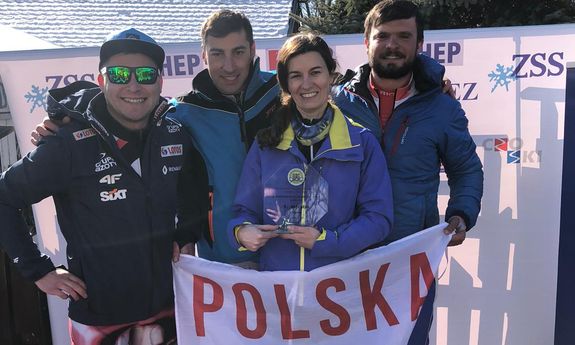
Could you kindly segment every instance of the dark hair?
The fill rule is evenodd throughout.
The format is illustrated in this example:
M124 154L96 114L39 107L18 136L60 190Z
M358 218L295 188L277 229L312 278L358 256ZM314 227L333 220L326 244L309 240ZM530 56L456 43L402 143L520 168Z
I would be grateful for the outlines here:
M409 19L415 17L417 30L417 41L419 42L423 41L424 36L423 31L423 18L421 15L417 4L408 0L382 0L371 9L366 18L364 23L365 37L369 41L372 28L393 20L404 19Z
M201 29L201 38L202 46L206 46L207 37L210 36L220 38L224 37L231 33L245 31L246 37L250 45L254 43L252 26L249 20L243 13L225 9L219 10L211 14L204 22Z
M278 110L273 113L271 126L260 131L257 136L260 147L273 147L278 145L282 138L283 133L289 125L295 106L292 98L288 90L288 66L291 59L302 54L310 52L318 52L326 64L329 74L334 75L338 64L332 55L332 51L326 42L319 35L311 33L301 33L291 37L283 44L278 53L277 62L277 78L282 91L282 105Z

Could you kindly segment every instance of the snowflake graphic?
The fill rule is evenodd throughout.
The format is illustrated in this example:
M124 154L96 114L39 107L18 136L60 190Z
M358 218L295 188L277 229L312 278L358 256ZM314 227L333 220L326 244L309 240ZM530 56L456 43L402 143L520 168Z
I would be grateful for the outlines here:
M516 77L514 73L514 66L506 67L498 63L495 71L491 71L488 75L490 77L490 81L494 81L495 82L491 90L492 94L498 86L505 86L507 92L508 91L508 87L511 81L515 81Z
M41 89L39 86L32 85L31 90L24 96L27 103L32 103L32 107L29 112L31 113L38 107L42 107L45 111L47 108L46 98L48 90L48 86Z

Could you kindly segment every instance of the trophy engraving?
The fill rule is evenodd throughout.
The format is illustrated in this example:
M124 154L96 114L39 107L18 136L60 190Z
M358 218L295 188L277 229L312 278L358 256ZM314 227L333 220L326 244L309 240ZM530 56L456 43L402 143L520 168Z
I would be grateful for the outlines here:
M266 214L278 227L276 233L282 234L289 233L288 225L313 226L328 212L328 183L313 166L308 165L303 168L281 168L266 181L264 191L264 205Z

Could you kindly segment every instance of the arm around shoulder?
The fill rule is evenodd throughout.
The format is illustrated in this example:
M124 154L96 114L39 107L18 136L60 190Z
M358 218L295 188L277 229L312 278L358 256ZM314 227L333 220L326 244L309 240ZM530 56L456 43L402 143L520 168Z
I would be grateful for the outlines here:
M207 169L206 165L202 156L194 146L190 143L182 168L178 176L177 193L177 208L178 222L176 228L176 232L175 239L180 248L188 244L197 242L203 237L208 243L212 243L210 228L209 215L211 207L211 194Z

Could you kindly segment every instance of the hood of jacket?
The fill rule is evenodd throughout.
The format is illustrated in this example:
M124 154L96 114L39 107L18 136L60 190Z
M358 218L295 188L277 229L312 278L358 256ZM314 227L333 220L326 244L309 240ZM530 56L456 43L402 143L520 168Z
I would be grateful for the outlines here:
M94 108L93 104L96 100L104 97L99 86L91 82L85 81L78 81L61 88L50 90L47 99L47 112L50 119L60 121L66 116L78 121L88 123L100 132L107 134L107 131L94 115ZM164 99L161 96L158 105L151 116L150 123L155 123L161 119L167 112L173 110L173 106Z
M62 120L63 117L68 116L76 120L85 122L86 120L84 115L88 109L91 101L99 94L101 93L101 89L95 83L84 81L78 81L61 88L50 90L47 99L47 112L50 119L55 120Z

